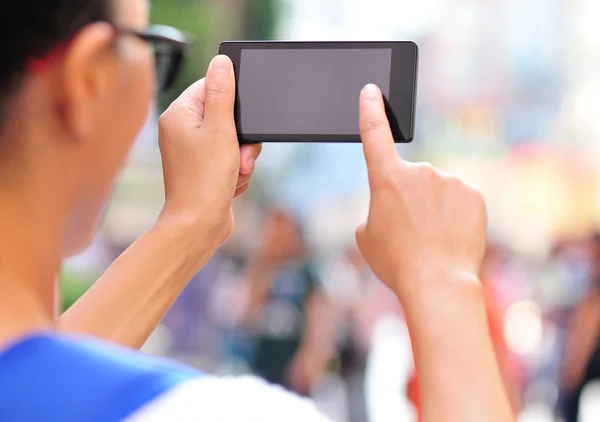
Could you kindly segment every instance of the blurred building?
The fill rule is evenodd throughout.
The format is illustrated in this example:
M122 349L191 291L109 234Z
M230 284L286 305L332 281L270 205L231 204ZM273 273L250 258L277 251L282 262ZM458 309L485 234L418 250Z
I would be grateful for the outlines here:
M558 161L562 155L554 153L558 119L567 82L564 58L567 45L564 40L568 29L566 18L567 3L559 0L425 0L418 2L403 0L371 0L368 6L357 0L285 0L284 14L279 27L279 38L301 40L416 40L420 46L420 66L416 139L413 145L398 147L404 157L432 161L445 170L457 173L485 192L491 209L493 230L510 244L518 243L519 249L536 250L565 226L565 219L575 211L580 216L588 216L590 183L584 183L577 193L570 192L573 184L586 180L587 174L580 171L572 177L576 182L562 181L561 174L570 174L570 167ZM366 174L360 148L335 145L297 146L299 150L310 148L311 161L288 176L282 194L299 207L315 213L315 227L321 227L318 221L326 210L348 226L340 231L349 230L358 218L342 204L366 201ZM267 150L284 148L268 145ZM527 145L542 145L532 150Z
M597 17L600 13L600 3L594 0L571 0L566 14L566 18L568 31L564 41L565 47L563 59L567 73L567 86L564 104L560 117L558 128L561 142L565 149L576 149L585 154L588 160L586 164L595 170L596 179L600 178L597 168L600 161L600 120L598 116L600 93L600 27L597 21ZM596 220L600 211L600 196L596 190L595 195L596 201Z

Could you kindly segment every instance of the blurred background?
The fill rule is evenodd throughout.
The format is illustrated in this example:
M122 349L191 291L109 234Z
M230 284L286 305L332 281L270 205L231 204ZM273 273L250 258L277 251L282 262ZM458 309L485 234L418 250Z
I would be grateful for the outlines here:
M600 294L600 156L600 120L598 116L600 92L600 2L594 0L320 0L153 0L152 20L194 33L197 40L177 90L202 77L221 40L245 39L342 40L415 40L421 48L416 142L397 148L406 159L431 162L445 171L454 172L484 192L490 211L490 245L481 277L487 292L490 330L513 406L522 421L600 421ZM253 373L313 399L336 422L418 421L419 399L411 349L402 309L366 268L353 245L354 228L365 218L368 198L366 171L360 145L266 145L250 192L237 202L235 236L190 284L144 349L149 353L171 356L206 371L223 374ZM86 253L66 263L63 273L64 308L75 301L132 241L151 226L162 206L163 190L155 117L179 92L160 98L132 153L98 237Z

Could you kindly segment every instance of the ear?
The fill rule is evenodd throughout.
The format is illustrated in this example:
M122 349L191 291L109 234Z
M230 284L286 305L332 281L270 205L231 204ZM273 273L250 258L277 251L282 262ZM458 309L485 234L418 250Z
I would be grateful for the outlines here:
M57 93L61 99L61 109L63 121L67 130L79 139L84 138L94 130L94 120L97 102L106 93L116 77L117 64L115 53L113 49L114 35L114 28L107 23L95 23L87 26L71 41L60 74L60 83L55 86L63 92Z

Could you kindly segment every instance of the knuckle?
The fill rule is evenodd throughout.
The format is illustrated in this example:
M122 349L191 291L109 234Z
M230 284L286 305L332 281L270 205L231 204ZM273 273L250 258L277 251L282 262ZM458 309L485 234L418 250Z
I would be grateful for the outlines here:
M169 126L171 118L172 112L171 113L171 108L170 106L167 110L162 113L158 119L158 126L159 130L162 130Z
M239 176L237 184L236 189L240 189L246 187L246 189L251 181L252 176L251 174L249 175Z
M232 121L230 125L228 122L221 121L217 122L209 121L207 125L210 135L221 138L237 138L236 130L235 125Z
M377 116L369 115L365 116L362 120L362 128L363 132L369 132L381 129L381 128L385 127L385 123L383 119Z
M180 126L182 114L187 110L187 104L185 100L179 99L175 99L167 108L158 118L158 130L171 129Z
M238 197L244 195L249 189L249 184L247 184L245 185L240 187L236 189L235 196L236 197Z
M158 137L159 145L161 145L164 138L176 128L178 127L177 123L176 114L173 109L174 105L172 104L169 108L160 115L158 119Z
M232 93L232 89L230 85L226 83L219 81L214 81L207 84L206 87L208 95L208 98L219 98L228 96Z
M215 226L213 231L213 235L219 245L221 245L228 241L232 235L234 230L234 220L231 218L227 218L218 222Z
M487 207L485 198L483 194L479 191L475 189L471 188L469 188L471 191L473 196L473 200L479 208L480 208L485 211Z
M436 170L434 166L429 163L420 163L416 165L416 171L419 177L427 181L434 181L440 178L440 173Z
M378 176L374 182L375 186L379 189L382 189L390 191L393 190L398 189L400 184L400 180L397 169L390 167L380 169Z
M455 189L461 189L465 186L462 180L458 177L454 175L451 174L444 177L448 186Z
M480 191L475 188L464 183L462 183L463 189L467 193L470 203L475 207L479 209L484 212L486 212L487 204L486 206L486 201L484 195Z

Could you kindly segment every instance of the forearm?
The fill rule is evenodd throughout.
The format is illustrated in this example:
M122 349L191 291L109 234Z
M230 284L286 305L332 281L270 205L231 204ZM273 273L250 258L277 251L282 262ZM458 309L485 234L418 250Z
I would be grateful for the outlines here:
M335 351L335 314L333 305L323 293L319 292L312 295L308 303L307 310L307 324L299 353L308 360L307 365L316 376L321 375L326 369Z
M500 372L505 390L506 390L510 405L513 413L516 414L520 413L523 405L521 395L517 388L514 377L510 364L508 355L505 349L501 349L496 346L495 355L499 365Z
M136 241L126 252L122 254L85 295L60 318L60 325L63 330L88 334L115 342L129 347L140 348L146 341L190 280L196 273L211 257L213 250L200 251L195 238L192 244L184 228L156 226Z
M271 267L259 262L250 262L244 273L242 279L242 283L244 295L244 308L241 313L241 324L250 327L255 326L260 318L260 312L265 302L269 285L273 275Z
M570 389L577 388L584 376L585 370L594 347L596 343L596 337L589 334L596 332L586 319L584 314L579 313L570 324L568 332L568 337L566 342L565 355L563 359L561 370L561 383L564 388Z
M460 280L452 284L444 284L445 291L433 291L422 294L411 303L405 304L414 345L422 395L422 413L424 422L477 422L481 421L496 422L506 422L514 420L495 356L488 329L482 289L477 280Z

